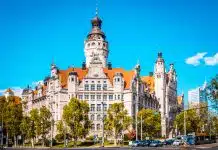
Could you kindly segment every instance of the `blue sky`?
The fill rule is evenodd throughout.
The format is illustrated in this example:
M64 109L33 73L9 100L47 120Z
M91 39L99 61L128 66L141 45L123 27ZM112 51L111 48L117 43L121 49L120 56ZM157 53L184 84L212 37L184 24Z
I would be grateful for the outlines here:
M142 70L142 75L148 75L148 72L153 71L154 63L159 51L163 52L167 67L174 62L178 76L178 92L184 91L187 96L187 90L202 85L206 77L208 80L218 72L218 9L218 1L214 0L137 0L99 0L99 14L103 21L103 30L106 34L110 49L109 59L112 63L114 67L122 67L126 69L132 69L139 59ZM0 2L0 49L1 55L0 64L1 68L0 77L0 87L1 91L9 87L24 88L27 84L44 79L45 76L49 74L50 65L53 59L60 69L65 69L69 66L80 66L84 59L83 45L87 34L91 28L90 21L95 14L95 0L4 0Z

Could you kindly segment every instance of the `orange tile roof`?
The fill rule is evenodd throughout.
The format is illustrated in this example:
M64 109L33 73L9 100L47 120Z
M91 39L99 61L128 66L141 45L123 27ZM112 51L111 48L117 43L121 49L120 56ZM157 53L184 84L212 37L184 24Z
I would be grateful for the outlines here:
M113 83L113 78L116 72L117 73L121 73L123 74L124 82L124 87L125 89L129 89L131 85L131 82L135 74L134 70L127 71L122 68L112 68L111 70L107 68L104 68L104 71L107 75L112 85Z
M177 101L178 105L181 105L183 101L183 96L177 96Z
M125 89L129 89L130 87L131 81L134 75L135 74L133 70L131 71L127 71L121 68L111 68L113 69L104 68L104 72L107 76L112 84L113 82L113 78L116 72L117 73L122 73L124 78L125 84L124 82L124 87ZM69 68L66 70L59 70L59 76L61 84L61 85L63 88L67 88L68 79L69 73L73 71L76 72L77 72L79 80L82 81L80 80L84 79L88 72L88 69L83 70L82 68Z
M77 72L79 80L81 81L86 75L88 73L88 69L83 70L82 68L69 68L66 70L59 70L59 76L61 84L62 87L65 88L67 87L69 73L73 71Z
M154 77L152 76L145 76L141 77L141 80L148 85L150 91L153 92L154 92L154 85L155 85L154 81Z
M9 87L5 92L6 94L6 92L13 93L13 92Z

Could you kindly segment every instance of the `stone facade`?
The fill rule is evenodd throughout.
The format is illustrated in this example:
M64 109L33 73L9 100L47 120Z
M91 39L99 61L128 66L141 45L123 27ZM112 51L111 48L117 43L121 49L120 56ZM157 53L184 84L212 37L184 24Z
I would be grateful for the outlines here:
M168 73L165 72L164 61L160 55L155 66L155 73L145 77L141 77L140 72L141 69L138 63L135 68L131 70L126 70L122 68L113 68L111 63L107 61L109 49L105 34L101 29L102 20L97 16L91 20L92 26L91 32L87 36L87 38L84 43L84 51L87 62L83 62L81 68L76 68L72 67L65 70L61 70L53 63L50 69L50 76L45 78L43 83L41 83L32 90L29 86L23 90L22 99L26 102L26 106L23 111L28 115L31 109L45 106L49 108L52 113L52 116L55 122L61 120L63 108L69 101L73 97L87 101L90 108L89 117L93 122L91 132L90 134L93 134L101 136L102 121L103 115L107 115L107 110L110 106L112 104L116 102L123 102L130 116L134 117L137 111L143 108L149 108L161 112L162 119L170 121L162 121L162 134L165 134L167 124L169 127L172 117L170 111L171 106L176 105L174 98L176 98L176 73L172 64Z

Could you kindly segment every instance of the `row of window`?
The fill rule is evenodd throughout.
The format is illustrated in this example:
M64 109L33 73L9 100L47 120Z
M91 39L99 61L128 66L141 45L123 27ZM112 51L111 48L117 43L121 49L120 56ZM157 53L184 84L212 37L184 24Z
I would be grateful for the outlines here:
M97 44L94 42L90 43L92 44L88 43L87 46L88 47L89 47L91 46L89 45L94 46ZM103 47L106 47L106 45L107 44L103 43ZM99 41L98 43L99 47L101 44Z
M103 110L102 109L102 104L97 104L97 108L95 104L91 104L90 111L92 111L92 112L96 110L99 111ZM104 111L107 111L107 104L103 104L103 107ZM111 105L110 103L109 108Z
M100 130L101 129L101 125L99 124L98 123L95 127L95 124L91 124L91 130L95 131L96 130Z
M98 114L96 119L98 120L96 121L101 121L102 119L102 115ZM95 115L93 114L91 115L90 116L90 120L94 121L95 119ZM104 115L104 118L106 118L106 115Z
M79 95L79 99L84 100L82 99L87 100L89 100L90 99L94 101L95 100L102 100L102 97L104 101L107 101L107 99L112 100L113 100L113 98L116 100L122 100L123 99L123 95L121 94L115 94L113 97L113 94L109 94L107 98L107 95L103 94L105 95L101 95L100 93L96 95L93 94L89 95L90 94L86 94L83 96L84 95Z
M100 84L95 85L97 84L92 84L88 85L90 84L85 84L85 88L83 89L86 91L90 91L88 90L92 91L96 91L95 90L99 91L103 90L107 90L107 84L103 84L103 86Z

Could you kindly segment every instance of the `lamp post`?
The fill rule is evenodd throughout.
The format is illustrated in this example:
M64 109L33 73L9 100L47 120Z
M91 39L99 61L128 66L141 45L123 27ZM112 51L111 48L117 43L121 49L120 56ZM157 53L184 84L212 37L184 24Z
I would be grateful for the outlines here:
M1 118L2 116L1 123L2 121L1 130L2 130L1 133L2 131L1 138L1 145L3 145L3 135L4 137L3 132L3 108L2 111Z
M50 144L51 149L53 145L53 116L52 112L53 114L52 109L53 111L52 107L52 103L50 103L51 113L51 130L50 141L51 139Z
M104 147L104 102L102 100L102 147Z

